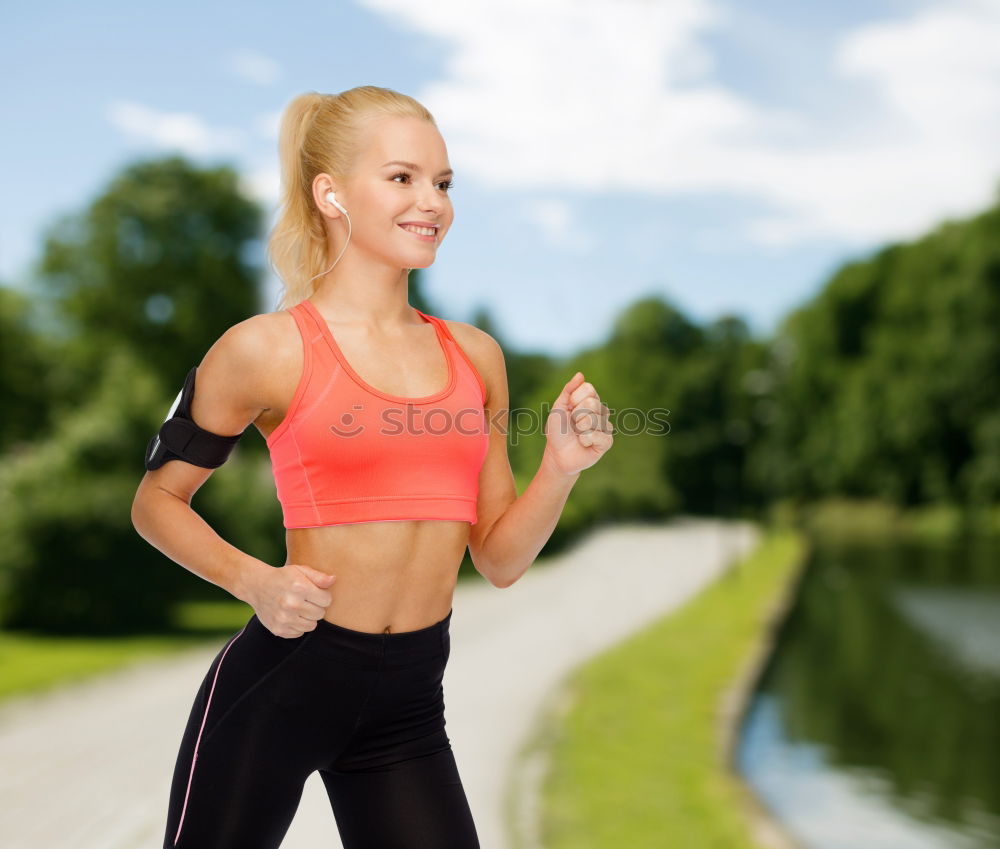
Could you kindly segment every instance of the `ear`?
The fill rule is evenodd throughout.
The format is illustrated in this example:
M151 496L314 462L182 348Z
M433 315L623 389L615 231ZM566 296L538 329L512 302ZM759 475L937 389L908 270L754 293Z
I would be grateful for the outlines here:
M314 202L316 206L320 211L333 217L337 217L342 214L338 209L327 200L326 195L332 189L336 194L337 188L330 174L324 173L319 173L314 179L312 185L312 193Z

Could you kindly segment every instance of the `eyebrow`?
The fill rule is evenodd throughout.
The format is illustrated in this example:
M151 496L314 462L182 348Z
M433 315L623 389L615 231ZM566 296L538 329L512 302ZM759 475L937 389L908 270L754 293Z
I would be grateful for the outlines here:
M404 161L395 160L386 163L381 167L386 167L392 165L397 165L406 167L418 172L422 170L419 166L413 163ZM454 173L452 169L448 169L439 173L437 176L453 176Z

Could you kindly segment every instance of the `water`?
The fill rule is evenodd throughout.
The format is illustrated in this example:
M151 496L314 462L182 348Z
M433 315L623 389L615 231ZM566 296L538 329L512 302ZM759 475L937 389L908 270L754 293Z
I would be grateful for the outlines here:
M980 540L949 544L815 542L814 554L800 585L800 593L746 717L737 754L737 768L765 804L804 848L813 849L1000 849L1000 540Z

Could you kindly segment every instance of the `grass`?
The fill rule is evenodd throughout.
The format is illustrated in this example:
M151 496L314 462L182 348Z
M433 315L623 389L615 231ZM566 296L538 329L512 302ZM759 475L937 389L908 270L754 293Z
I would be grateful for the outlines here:
M71 637L13 632L0 632L0 701L19 695L43 691L65 683L82 680L152 658L165 656L196 646L238 630L254 611L248 606L239 601L223 602L187 602L178 607L175 618L177 633L105 637Z
M551 714L542 720L531 748L544 750L547 767L541 781L539 836L546 849L608 849L658 847L681 849L750 849L755 846L740 803L740 787L721 760L719 740L719 720L722 696L737 679L765 630L769 613L803 563L804 539L793 531L770 531L751 555L681 608L583 665L568 678Z

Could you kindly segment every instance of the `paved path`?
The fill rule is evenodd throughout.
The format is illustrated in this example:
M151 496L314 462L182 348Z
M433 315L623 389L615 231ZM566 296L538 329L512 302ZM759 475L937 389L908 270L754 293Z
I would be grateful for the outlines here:
M750 525L701 520L677 520L661 526L622 525L601 529L572 550L534 566L515 585L502 591L483 581L461 586L456 594L451 626L452 648L445 679L447 728L484 849L507 847L502 794L516 756L547 693L571 668L684 602L718 576L755 543L757 533ZM159 849L162 844L170 777L192 697L220 643L167 659L147 661L91 681L67 686L54 693L18 699L0 706L0 843L4 849ZM315 773L306 781L301 804L281 849L340 849L341 845L320 777Z

